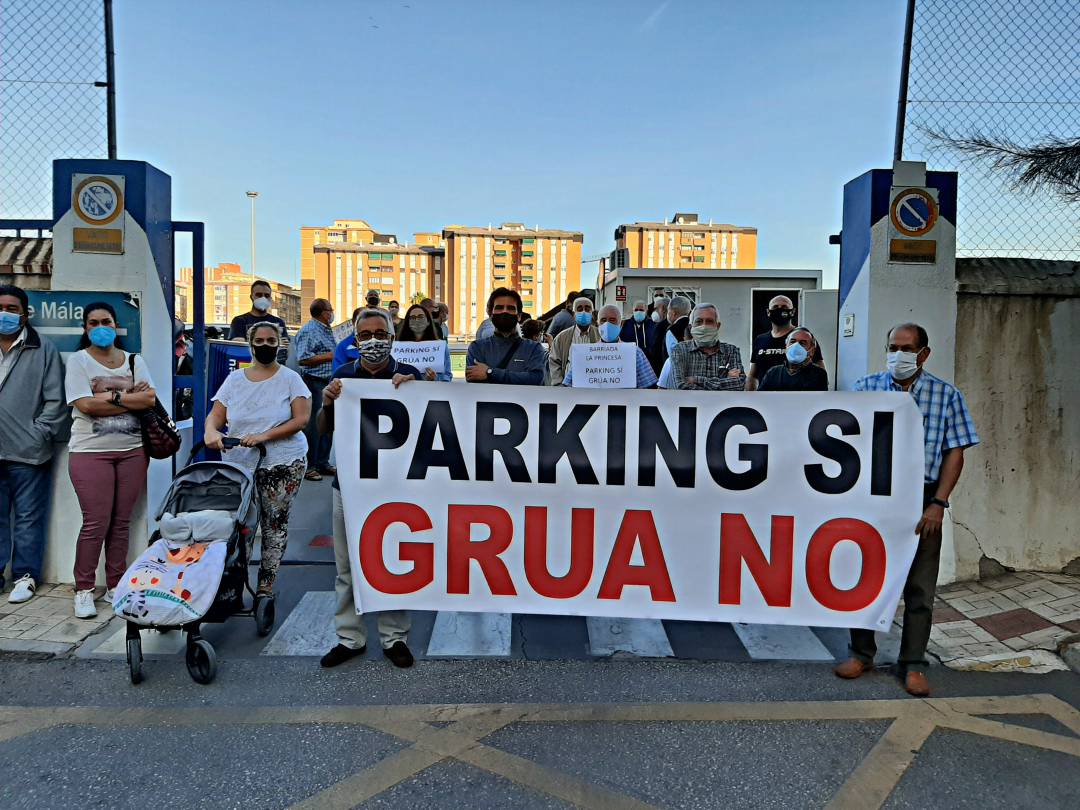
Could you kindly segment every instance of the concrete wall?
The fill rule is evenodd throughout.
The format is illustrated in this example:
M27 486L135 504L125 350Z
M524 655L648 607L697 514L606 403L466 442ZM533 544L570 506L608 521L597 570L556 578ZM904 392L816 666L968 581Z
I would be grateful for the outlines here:
M1032 265L1063 265L1067 263L1014 260L999 283L989 284L987 274L965 273L964 260L957 260L958 287L956 383L965 395L983 443L967 452L965 470L953 500L956 579L977 577L996 568L990 561L1019 570L1059 571L1068 566L1080 569L1080 364L1075 353L1080 340L1080 265L1073 265L1072 282L1063 283L1064 275L1030 278ZM1005 264L1010 260L981 260Z

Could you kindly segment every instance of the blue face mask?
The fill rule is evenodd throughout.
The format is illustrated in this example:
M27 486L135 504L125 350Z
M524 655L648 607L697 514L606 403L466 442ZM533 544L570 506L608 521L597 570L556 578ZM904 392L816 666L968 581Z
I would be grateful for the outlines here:
M5 335L12 335L16 334L21 330L22 326L21 316L15 313L5 311L0 313L0 334Z
M102 348L106 348L112 346L116 340L117 334L114 328L106 326L98 326L90 330L89 335L90 342L95 346Z
M611 342L615 342L618 338L621 331L620 325L609 322L604 322L599 325L599 329L601 340L606 343Z
M808 353L806 349L801 345L797 343L793 343L786 348L786 359L793 365L800 365L807 359Z
M637 323L641 323L645 321L646 317L646 312L642 310L635 310L632 315L633 319Z
M592 324L593 317L591 312L575 312L575 321L578 326L582 327L586 327Z

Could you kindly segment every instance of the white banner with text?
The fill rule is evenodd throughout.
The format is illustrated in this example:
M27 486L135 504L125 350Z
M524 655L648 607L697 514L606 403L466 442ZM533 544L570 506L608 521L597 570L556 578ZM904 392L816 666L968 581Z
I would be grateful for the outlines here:
M367 612L398 609L526 613L764 623L889 629L917 543L914 530L921 513L923 472L922 419L910 395L899 393L727 393L650 390L624 391L447 383L344 380L335 420L336 457L358 609Z

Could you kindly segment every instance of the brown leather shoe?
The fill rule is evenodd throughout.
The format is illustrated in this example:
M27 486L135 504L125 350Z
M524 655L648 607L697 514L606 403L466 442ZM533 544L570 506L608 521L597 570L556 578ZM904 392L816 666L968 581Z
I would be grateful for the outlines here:
M927 677L922 671L908 671L905 677L905 688L907 692L913 696L920 697L925 697L930 695L930 689Z
M872 665L855 658L851 658L834 667L834 672L838 677L846 679L854 679L859 677L872 669Z

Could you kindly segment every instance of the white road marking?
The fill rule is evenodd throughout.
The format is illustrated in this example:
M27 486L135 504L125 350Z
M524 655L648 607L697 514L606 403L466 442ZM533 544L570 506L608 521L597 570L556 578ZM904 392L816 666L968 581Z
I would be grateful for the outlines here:
M338 642L334 627L335 593L331 591L309 591L302 598L271 638L260 654L265 655L308 656L322 656Z
M437 613L427 650L427 656L509 656L511 648L511 614L501 613L473 613L442 611Z
M833 655L818 638L809 627L799 626L732 623L733 628L752 658L762 660L806 660L829 661L835 660Z
M589 635L591 653L596 656L610 656L620 651L644 657L672 657L674 654L662 622L656 619L639 619L596 617L587 617L586 621Z
M166 633L145 629L140 632L143 656L154 654L173 655L184 649L185 636L178 628ZM105 641L93 650L93 654L113 654L126 656L126 626L122 625Z

